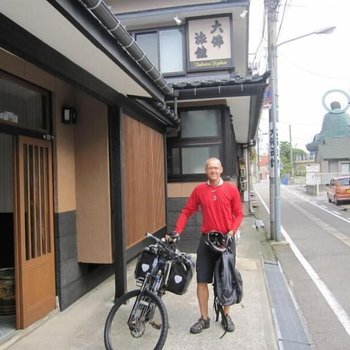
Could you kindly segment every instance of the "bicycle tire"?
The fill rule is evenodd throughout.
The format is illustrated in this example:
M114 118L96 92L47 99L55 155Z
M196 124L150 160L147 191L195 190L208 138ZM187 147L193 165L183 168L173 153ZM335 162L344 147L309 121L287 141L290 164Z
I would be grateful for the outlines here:
M104 330L104 338L105 348L108 350L126 349L131 350L133 349L158 350L162 349L166 340L169 326L168 323L168 316L166 308L162 300L155 294L147 290L142 292L139 290L132 290L116 300L107 317ZM131 327L127 324L133 311L140 316L135 316L135 321Z

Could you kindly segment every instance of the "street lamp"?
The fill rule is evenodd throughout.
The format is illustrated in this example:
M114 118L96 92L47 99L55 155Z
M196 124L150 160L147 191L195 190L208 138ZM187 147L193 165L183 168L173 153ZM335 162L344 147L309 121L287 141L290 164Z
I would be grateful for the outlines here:
M277 48L284 44L304 38L312 35L321 34L331 34L336 28L336 26L330 26L332 27L327 27L316 30L312 32L295 37L282 42L277 44L276 47Z
M305 37L317 34L328 34L333 32L336 27L333 26L318 30L292 38L277 44L276 28L277 20L277 14L278 0L265 0L265 5L267 6L268 22L268 61L270 73L269 83L272 97L271 106L269 117L269 143L270 147L269 152L270 174L270 238L277 242L281 240L281 215L280 192L280 167L278 143L277 125L278 117L277 70L277 48L282 45Z

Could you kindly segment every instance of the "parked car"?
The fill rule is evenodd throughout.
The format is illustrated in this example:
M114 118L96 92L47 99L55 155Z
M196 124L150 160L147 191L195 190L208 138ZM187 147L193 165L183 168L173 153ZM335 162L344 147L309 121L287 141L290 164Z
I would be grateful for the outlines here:
M342 176L331 179L330 183L328 184L327 185L327 197L329 202L333 202L337 205L344 201L350 201L350 175L346 176Z

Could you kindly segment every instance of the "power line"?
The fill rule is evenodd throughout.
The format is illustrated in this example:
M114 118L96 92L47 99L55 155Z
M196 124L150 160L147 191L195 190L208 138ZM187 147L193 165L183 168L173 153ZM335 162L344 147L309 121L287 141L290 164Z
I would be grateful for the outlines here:
M255 51L255 53L252 62L252 67L256 66L254 65L258 66L257 61L257 57L263 43L266 42L265 36L266 34L266 9L264 6L263 22L261 34L261 37L258 45ZM266 52L266 47L265 50Z
M282 18L281 16L280 24L277 35L277 42L278 40L282 26L284 22L284 19L286 12L288 0L286 0L283 6L284 6L283 9Z
M350 76L343 76L345 75L339 76L332 76L325 74L324 74L310 70L305 67L299 65L295 62L291 60L285 55L282 54L284 53L279 52L279 56L282 56L288 63L301 70L315 76L332 80L349 80L350 78Z

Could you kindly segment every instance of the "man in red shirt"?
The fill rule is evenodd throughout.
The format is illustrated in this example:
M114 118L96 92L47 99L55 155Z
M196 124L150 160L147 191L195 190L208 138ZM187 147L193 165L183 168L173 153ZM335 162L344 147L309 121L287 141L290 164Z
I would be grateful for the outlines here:
M196 212L200 207L202 214L202 223L201 227L202 235L197 252L196 270L197 272L197 295L201 317L190 329L190 333L197 334L210 327L210 320L208 316L208 308L209 292L208 283L212 283L215 263L219 255L211 250L209 246L205 243L208 232L213 230L221 232L228 235L234 236L243 219L243 215L241 201L239 192L236 186L224 181L221 177L223 170L220 160L216 158L209 158L206 162L205 167L205 171L209 180L195 187L180 215L173 231L181 235L190 216ZM224 308L226 320L222 320L222 324L225 325L225 330L229 332L234 332L234 325L229 315L230 307L226 305ZM232 239L232 250L235 254L235 239Z

